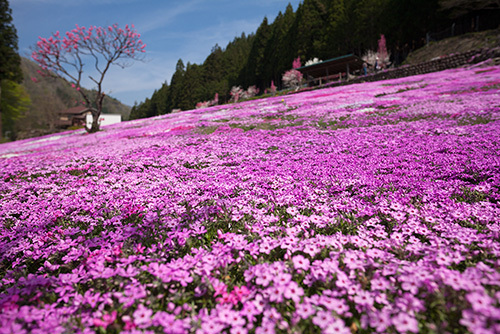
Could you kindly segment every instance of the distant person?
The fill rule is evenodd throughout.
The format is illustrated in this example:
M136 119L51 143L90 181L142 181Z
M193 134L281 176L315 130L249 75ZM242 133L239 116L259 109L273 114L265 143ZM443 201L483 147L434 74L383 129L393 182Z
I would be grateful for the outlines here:
M367 63L365 62L363 62L363 71L365 77L367 74Z
M379 69L378 58L377 56L374 67L374 71L377 72Z

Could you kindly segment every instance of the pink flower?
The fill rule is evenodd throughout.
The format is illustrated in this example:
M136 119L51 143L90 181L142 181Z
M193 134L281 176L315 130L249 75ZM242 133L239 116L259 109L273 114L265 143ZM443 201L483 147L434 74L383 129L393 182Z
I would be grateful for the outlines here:
M336 283L337 287L343 288L347 288L353 284L344 272L338 272L337 274L337 278Z
M372 297L369 291L362 290L358 292L356 296L354 296L354 302L359 305L364 306L370 307L373 305L374 301L373 295Z
M294 216L296 216L299 212L297 208L293 207L290 207L286 209L286 212L291 215Z
M416 319L408 314L403 312L401 312L392 318L392 322L393 324L396 328L398 332L405 333L409 331L414 333L418 333L418 323Z
M112 251L113 253L113 255L117 256L117 257L121 255L122 253L122 249L123 243L121 243L113 247Z
M122 317L122 321L125 323L124 328L124 330L129 330L133 329L137 327L132 320L130 316L126 315Z
M148 326L151 325L152 321L151 316L153 315L153 311L147 308L143 305L139 304L138 308L134 311L133 315L134 319L134 323L138 326L143 328Z
M288 283L288 284L285 288L284 292L284 296L286 299L290 299L294 301L296 303L300 302L300 297L304 295L304 290L300 287L298 285L295 281L292 281Z
M297 302L296 306L296 310L295 314L301 318L302 319L306 319L315 314L316 311L310 303L303 301L305 302L298 304Z
M339 319L335 319L334 321L326 326L323 331L324 334L351 334L351 330L346 326L343 320Z
M231 309L227 309L219 312L218 316L219 316L220 321L228 325L233 326L241 327L245 326L246 322L245 318L239 313L237 311L229 310Z
M202 331L200 331L200 333L209 334L218 334L222 332L225 327L225 325L221 324L217 321L214 319L210 319L202 323L201 327Z
M100 293L96 293L94 294L90 291L86 291L84 295L84 302L89 303L92 308L96 307L97 304L100 300Z
M491 308L492 298L487 295L483 293L475 292L473 292L466 295L467 302L468 301L471 305L475 312L485 312L489 314L491 312Z
M267 292L269 296L269 300L273 302L280 303L283 301L284 286L274 286L272 287L267 289L266 292Z
M135 247L135 252L138 254L143 254L145 249L147 248L145 247L141 244L137 244Z
M247 334L248 332L245 328L237 326L233 326L230 331L230 334Z
M275 284L280 285L285 285L289 283L292 279L292 275L287 273L280 273L273 280Z
M378 311L378 310L371 313L370 312L369 318L369 322L371 327L375 328L377 332L384 332L391 324L391 319L390 315L385 309Z
M223 295L224 292L225 294L227 290L227 286L224 283L219 281L216 281L212 283L214 290L215 290L214 297L219 295Z
M117 311L113 311L112 313L103 315L102 318L97 318L93 319L94 325L100 327L106 328L116 320L117 316Z
M301 255L297 255L292 258L292 259L295 269L300 269L306 271L308 270L310 266L310 260Z
M312 320L313 324L323 329L324 329L331 324L336 320L331 312L332 311L318 311L316 315Z

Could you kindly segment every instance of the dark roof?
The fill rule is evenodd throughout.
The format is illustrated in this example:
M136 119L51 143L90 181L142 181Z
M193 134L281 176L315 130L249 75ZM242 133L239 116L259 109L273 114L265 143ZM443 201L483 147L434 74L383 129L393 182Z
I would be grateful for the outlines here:
M329 76L330 75L336 74L341 72L345 74L348 64L350 72L351 71L361 70L363 65L363 60L357 56L352 54L342 56L324 61L311 65L298 68L296 69L306 75L314 77L321 77L325 76L328 71Z
M60 112L60 114L74 115L78 115L86 112L90 109L84 106L78 106Z

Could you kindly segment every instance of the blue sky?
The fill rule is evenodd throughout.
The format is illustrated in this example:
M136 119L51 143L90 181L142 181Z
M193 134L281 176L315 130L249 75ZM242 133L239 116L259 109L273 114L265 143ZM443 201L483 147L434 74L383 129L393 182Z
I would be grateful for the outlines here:
M22 56L29 57L29 48L37 42L39 36L48 37L57 31L63 33L74 28L76 24L83 26L108 26L117 22L120 26L133 23L146 45L146 61L136 62L130 67L123 69L115 66L106 78L104 84L105 92L126 104L133 105L135 101L140 102L151 96L154 90L160 88L163 82L169 82L179 58L185 62L201 64L216 43L223 47L243 32L247 34L255 32L265 16L272 22L280 11L284 12L288 3L296 10L301 0L132 0L9 0L19 40L19 51ZM93 88L89 82L86 87Z

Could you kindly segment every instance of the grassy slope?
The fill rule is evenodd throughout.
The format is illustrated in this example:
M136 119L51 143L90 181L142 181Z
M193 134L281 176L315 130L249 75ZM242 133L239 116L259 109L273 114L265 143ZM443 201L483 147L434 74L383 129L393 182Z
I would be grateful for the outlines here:
M425 62L437 57L454 53L459 53L477 49L498 47L500 44L500 29L490 30L482 32L465 34L463 35L445 39L437 42L432 42L428 45L413 52L409 55L405 63L411 65Z

